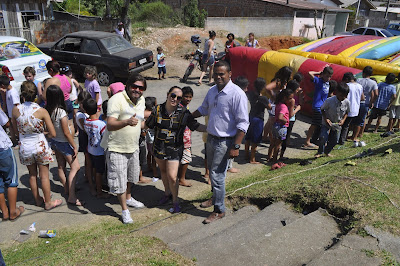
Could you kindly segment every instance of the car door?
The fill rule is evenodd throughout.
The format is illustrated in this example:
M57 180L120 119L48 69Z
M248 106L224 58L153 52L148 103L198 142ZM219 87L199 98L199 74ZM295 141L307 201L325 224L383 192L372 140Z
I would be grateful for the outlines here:
M72 69L75 72L79 71L80 60L79 51L81 46L82 38L76 37L71 37L67 36L59 41L60 42L56 43L52 57L56 60L62 65L69 65Z
M102 62L101 51L98 45L94 39L89 39L83 38L82 43L80 51L80 66L82 70L83 71L86 66L90 65L95 66L102 65Z

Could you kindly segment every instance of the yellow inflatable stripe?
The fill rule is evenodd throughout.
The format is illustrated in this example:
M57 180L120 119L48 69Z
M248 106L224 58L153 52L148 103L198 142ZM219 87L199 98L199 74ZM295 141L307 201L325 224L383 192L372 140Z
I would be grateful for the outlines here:
M268 51L262 55L259 61L258 66L258 76L263 78L269 83L273 79L276 72L281 68L285 66L289 66L293 69L293 73L296 73L300 67L307 58L287 53L283 53L275 51Z
M369 40L364 42L363 42L346 49L345 50L338 54L338 56L349 57L357 57L353 55L356 51L369 43L370 43L376 40Z
M301 56L308 58L312 58L330 63L337 64L362 70L365 66L372 66L374 75L385 75L385 76L389 73L400 73L400 67L395 65L379 61L367 59L358 58L354 58L344 57L336 55L331 55L312 52L307 52L297 51L286 49L282 49L278 51L281 52ZM260 66L259 71L260 73Z

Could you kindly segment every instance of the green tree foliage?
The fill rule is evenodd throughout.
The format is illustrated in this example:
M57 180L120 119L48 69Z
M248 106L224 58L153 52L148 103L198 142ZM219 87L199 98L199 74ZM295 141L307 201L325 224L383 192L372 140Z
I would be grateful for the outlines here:
M207 12L203 9L199 11L198 4L198 0L189 0L186 6L184 7L183 12L183 16L184 24L191 27L204 27L205 24L205 20L207 16Z
M67 0L60 3L53 4L54 10L63 11L65 12L66 11L70 13L88 16L94 15L88 9L84 1L81 1L79 4L79 0Z
M137 23L141 23L146 22L150 24L154 24L163 26L167 26L174 25L180 23L180 19L177 13L173 11L173 9L169 6L160 1L156 1L154 2L146 2L142 3L138 2L130 5L129 12L129 16L132 22Z

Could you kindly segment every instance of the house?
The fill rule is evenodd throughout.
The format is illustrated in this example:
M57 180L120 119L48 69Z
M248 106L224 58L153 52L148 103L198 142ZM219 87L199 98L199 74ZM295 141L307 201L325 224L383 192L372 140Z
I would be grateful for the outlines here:
M316 23L318 27L325 26L325 36L330 36L340 32L345 31L349 14L351 10L344 9L339 6L342 2L338 0L323 0L324 4L317 0L308 1L302 0L203 0L199 0L199 8L205 9L208 13L206 28L220 29L233 32L239 36L244 37L250 32L263 36L274 35L284 35L301 36L313 39L317 39L317 33L315 28L314 13L317 12L316 17Z
M2 0L2 2L0 5L0 35L8 35L22 37L28 40L32 40L31 32L29 26L29 20L45 20L49 18L50 14L50 8L47 8L47 0L17 0L13 1L9 0Z
M354 10L355 14L355 15L350 18L348 22L348 25L347 30L349 31L362 26L373 26L371 25L370 24L370 20L371 10L376 10L376 6L369 0L341 0L343 3L342 7Z

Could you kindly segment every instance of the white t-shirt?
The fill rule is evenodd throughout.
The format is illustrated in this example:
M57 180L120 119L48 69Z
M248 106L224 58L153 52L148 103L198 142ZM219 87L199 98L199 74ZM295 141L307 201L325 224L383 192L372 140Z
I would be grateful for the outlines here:
M80 112L82 111L78 111L76 115L76 120L78 127L82 130L84 130L84 128L82 128L82 127L79 121L81 120L79 119L83 119L84 121L90 116L85 113Z
M70 95L70 99L73 103L77 98L77 89L73 81L75 80L73 79L71 79L72 86Z
M65 110L61 108L56 108L53 112L51 116L51 119L55 128L56 133L56 137L55 137L52 139L61 142L68 142L68 141L64 134L61 124L61 120L62 118L67 116L67 114Z
M86 119L84 123L84 128L88 136L88 152L93 155L97 156L104 155L104 150L100 145L101 140L103 136L106 126L105 122L99 119L95 120L90 119Z
M11 89L6 91L6 100L8 116L11 118L12 116L12 110L15 104L20 104L20 97L18 91L14 88Z
M0 149L4 149L4 150L8 149L12 147L12 143L10 139L7 134L3 128L3 127L9 120L6 114L1 110L0 111Z
M361 100L361 96L363 92L363 90L362 86L358 83L347 83L347 84L349 87L349 93L347 97L349 99L350 103L350 111L348 115L348 117L354 117L358 116L360 105Z

